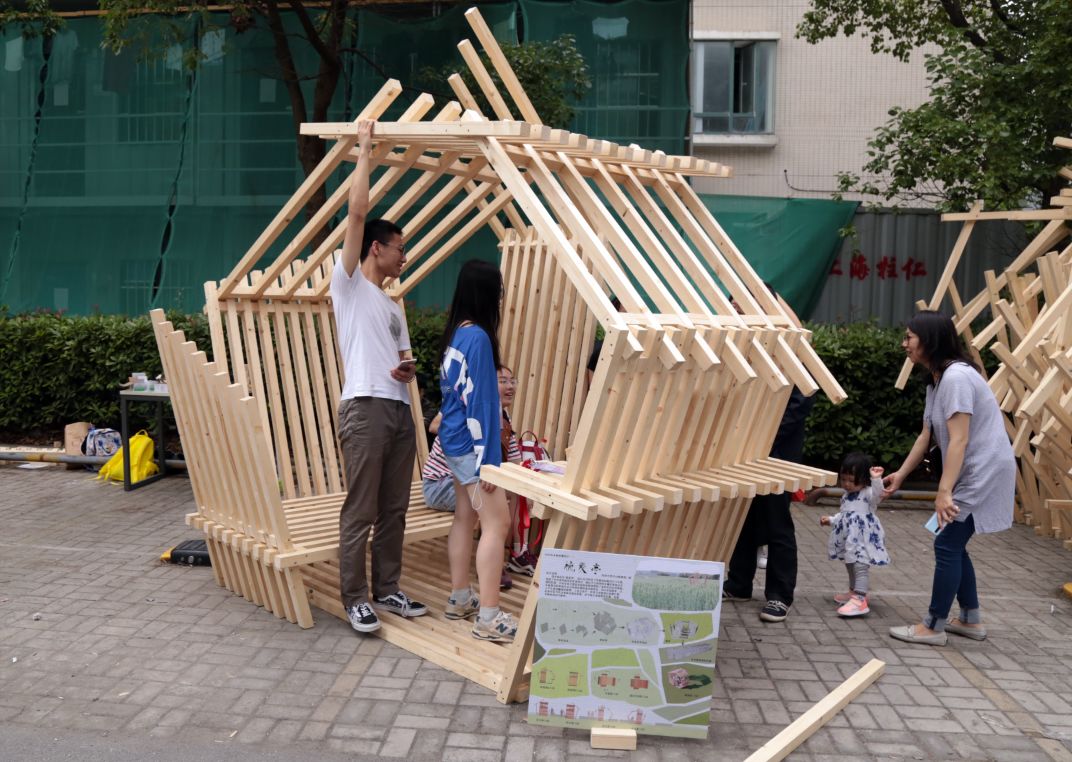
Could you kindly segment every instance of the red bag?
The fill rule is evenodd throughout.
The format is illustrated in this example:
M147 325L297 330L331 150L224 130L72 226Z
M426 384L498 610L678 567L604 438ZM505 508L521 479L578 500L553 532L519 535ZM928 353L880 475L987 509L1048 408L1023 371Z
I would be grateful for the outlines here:
M520 466L531 469L536 461L548 461L552 459L546 448L546 440L540 439L533 431L525 431L518 438L518 443L522 458ZM534 555L538 555L543 536L546 521L538 520L536 538L532 539L529 534L533 519L530 512L529 501L522 496L518 496L518 536L528 541L530 550Z

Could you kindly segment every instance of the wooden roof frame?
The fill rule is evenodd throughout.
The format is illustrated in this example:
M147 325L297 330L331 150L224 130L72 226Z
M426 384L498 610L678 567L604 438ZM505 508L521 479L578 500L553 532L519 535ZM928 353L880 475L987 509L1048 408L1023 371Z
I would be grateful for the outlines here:
M752 497L834 483L837 475L768 457L793 386L810 395L821 389L836 403L847 396L810 345L810 334L762 281L688 183L691 177L730 178L729 166L621 145L543 126L477 9L465 14L507 93L499 93L470 41L458 47L495 114L484 116L458 74L449 78L457 99L438 108L430 94L419 94L395 122L377 122L371 151L370 208L405 229L408 262L400 278L383 286L398 302L484 226L499 239L506 296L500 338L504 358L521 382L514 406L514 421L544 436L563 473L542 473L510 464L482 468L481 477L533 502L532 515L549 519L543 546L728 561ZM221 561L220 584L305 627L312 624L311 603L345 619L337 595L337 525L344 485L337 430L342 374L329 291L330 276L348 220L330 226L348 199L349 175L287 240L281 238L322 184L344 163L356 161L357 122L379 119L402 92L393 79L384 85L352 123L303 124L301 131L335 143L223 281L206 283L206 303L215 363L209 364L158 313L153 316L185 444L204 450L190 459L199 512L188 520L205 531ZM430 615L411 622L384 621L383 637L493 690L506 702L525 697L537 590L516 583L510 604L522 607L518 639L507 649L484 645L474 652L467 628ZM403 578L435 612L444 577L443 523L422 513L412 552L424 577ZM232 482L279 484L269 507L249 502ZM599 326L606 336L590 384L585 369ZM237 451L220 438L233 427L244 446ZM419 396L411 383L413 417L423 430ZM423 433L417 437L419 462L428 455ZM282 251L264 266L265 254L278 242ZM260 525L266 511L283 530ZM390 190L402 193L384 210Z

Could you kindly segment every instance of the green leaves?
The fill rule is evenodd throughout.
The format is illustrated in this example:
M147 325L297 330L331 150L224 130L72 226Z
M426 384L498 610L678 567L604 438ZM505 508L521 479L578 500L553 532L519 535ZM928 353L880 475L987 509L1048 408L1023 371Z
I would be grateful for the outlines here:
M43 312L9 317L0 312L0 430L22 433L47 432L58 434L67 423L86 420L101 426L119 427L118 400L119 386L135 371L145 371L151 377L161 373L161 366L149 317L128 318L119 316L68 317L55 313ZM207 322L203 316L174 313L167 317L210 355L211 351Z
M7 0L0 0L0 33L10 26L16 26L24 39L32 39L39 36L50 37L54 35L63 28L65 22L58 14L53 11L48 0L27 0L23 3L19 3L17 7Z
M1046 203L1062 184L1055 175L1068 159L1066 152L1052 148L1052 138L1069 134L1072 116L1072 82L1067 75L1069 40L1072 36L1072 4L1064 0L1002 0L952 0L940 3L921 3L914 0L813 0L796 33L811 43L859 30L870 38L873 53L889 53L903 60L922 47L930 84L930 100L914 109L892 108L889 121L877 130L869 145L869 159L859 175L848 172L840 174L839 189L877 196L891 203L920 202L946 211L965 210L975 199L983 199L987 209L1010 209Z
M0 431L18 434L47 433L59 438L65 424L85 420L100 426L119 428L118 390L133 371L144 371L152 378L163 371L149 318L100 315L77 317L45 312L10 316L0 307ZM418 361L418 381L427 407L438 409L440 396L439 385L440 343L447 315L440 311L412 309L406 315L414 354ZM206 318L200 314L187 315L177 312L167 314L170 321L211 358L211 342Z
M501 42L502 50L544 124L552 127L567 128L573 117L573 104L582 99L591 85L588 66L576 46L574 36L566 34L552 41L531 41L515 45ZM444 92L451 92L446 80L457 68L454 64L441 70L427 68L421 72L421 78L429 87ZM491 117L495 114L466 66L460 74L469 90L477 100L484 115ZM481 57L500 92L507 92L485 54L481 52Z
M118 389L132 371L142 371L154 376L162 371L149 317L94 316L70 317L49 313L9 316L0 311L0 431L19 433L46 432L58 438L64 424L84 420L118 429ZM915 375L903 393L892 387L904 357L899 347L901 330L865 323L846 326L812 325L814 347L850 396L842 405L833 406L821 395L809 417L805 451L808 461L835 469L844 453L857 449L869 452L876 461L889 469L898 466L920 430L924 393L923 379ZM425 412L430 415L439 407L440 344L447 315L439 310L408 309L407 320ZM172 313L167 318L202 349L211 354L207 322L203 316Z

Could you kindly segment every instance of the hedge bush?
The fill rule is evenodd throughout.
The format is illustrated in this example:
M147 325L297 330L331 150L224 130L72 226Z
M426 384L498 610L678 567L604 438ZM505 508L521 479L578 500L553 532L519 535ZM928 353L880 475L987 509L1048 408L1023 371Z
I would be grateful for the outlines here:
M881 328L872 323L858 323L843 326L808 325L813 332L813 346L847 393L849 398L835 407L821 392L808 420L805 444L805 459L811 464L837 470L843 455L854 450L866 452L888 471L899 466L921 429L925 394L925 378L917 369L902 392L893 386L905 358L901 345L903 328Z
M0 431L25 435L51 434L56 439L66 423L84 421L119 428L118 389L133 371L145 371L151 378L161 373L161 365L149 316L132 318L104 315L78 317L43 312L13 316L0 315ZM203 316L172 313L168 318L191 339L210 353L207 321Z
M10 315L0 312L0 441L28 438L59 439L66 423L86 420L101 426L119 428L118 388L133 371L145 371L151 378L163 372L149 316L70 316L49 312ZM439 341L445 322L445 314L431 310L410 310L408 316L411 340L418 363L418 378L423 399L433 411L438 409L440 397L438 378ZM189 315L169 312L168 319L211 358L211 344L207 321L202 314ZM144 426L146 412L132 407L133 425Z
M72 317L49 313L9 316L0 313L0 437L44 434L57 439L65 423L87 419L101 426L119 427L117 388L133 370L142 370L154 376L162 371L149 317L90 316ZM805 452L807 462L835 469L845 451L862 449L887 468L897 466L919 431L925 390L921 378L915 375L903 393L892 387L904 356L899 346L902 330L880 328L867 323L844 326L813 325L815 348L850 396L842 405L832 406L822 394L809 418ZM411 309L407 315L426 415L433 415L440 405L438 374L440 340L446 315L440 311ZM168 319L211 355L207 323L204 316L173 313Z

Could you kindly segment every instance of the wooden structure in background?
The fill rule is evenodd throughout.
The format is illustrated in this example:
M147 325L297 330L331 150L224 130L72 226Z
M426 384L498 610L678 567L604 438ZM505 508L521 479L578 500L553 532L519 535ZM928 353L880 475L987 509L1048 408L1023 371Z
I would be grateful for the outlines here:
M965 223L930 302L917 302L920 309L940 309L948 297L955 324L977 362L982 366L981 350L988 349L1001 363L988 382L1006 416L1006 424L1018 461L1016 521L1034 526L1039 535L1059 537L1072 550L1072 187L1050 199L1051 208L1029 211L983 212L978 203L968 213L943 215L943 220ZM1002 273L985 272L986 289L965 302L952 280L975 224L994 219L1044 222L1040 232ZM906 360L896 384L903 389L911 371L911 363ZM1072 139L1056 138L1055 145L1072 149ZM1072 181L1072 167L1065 167L1059 174Z
M710 162L626 147L543 126L476 9L466 14L507 93L500 93L469 41L458 46L495 112L487 119L456 74L451 81L458 99L433 112L433 98L420 94L397 121L377 123L372 151L372 212L404 227L409 260L401 278L386 288L399 301L478 230L489 226L499 239L506 294L500 344L520 383L513 411L516 425L545 435L565 474L538 473L510 465L482 469L482 477L534 501L536 514L549 518L545 546L727 561L753 495L834 483L833 474L767 457L792 386L840 401L845 394L814 352L804 331L769 292L688 184L689 176L729 177L730 169ZM207 534L219 583L303 627L311 624L310 604L345 618L338 596L338 514L344 487L336 417L342 383L329 292L329 275L347 223L328 225L347 199L348 177L289 241L279 238L320 184L355 154L356 122L302 125L302 132L337 142L226 279L205 286L215 362L210 363L157 313L154 320L195 488L199 511L188 519ZM504 594L504 608L522 613L518 639L509 647L474 641L468 623L445 621L441 613L450 589L444 542L450 518L424 509L416 483L407 526L403 588L429 605L431 615L413 620L386 616L380 634L388 640L495 691L503 702L524 699L536 595L525 583ZM357 119L378 119L402 90L390 80ZM606 337L590 389L584 371L599 325ZM421 423L420 401L412 384L413 417ZM277 238L283 245L277 256L265 258ZM428 455L421 434L419 461Z

